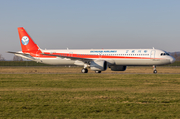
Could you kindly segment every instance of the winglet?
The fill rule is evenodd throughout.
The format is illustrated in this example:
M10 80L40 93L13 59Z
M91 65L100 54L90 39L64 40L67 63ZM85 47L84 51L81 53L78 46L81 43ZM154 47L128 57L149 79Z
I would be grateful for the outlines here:
M38 47L36 43L35 45L35 43L25 30L23 27L18 27L18 31L21 45L22 51L24 53L37 53L38 52L39 54L39 50L41 54L41 51L39 47Z

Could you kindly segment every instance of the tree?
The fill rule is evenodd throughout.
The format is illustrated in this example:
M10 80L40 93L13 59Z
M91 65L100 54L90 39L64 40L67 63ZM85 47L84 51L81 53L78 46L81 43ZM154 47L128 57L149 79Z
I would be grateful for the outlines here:
M176 61L180 61L180 53L179 52L175 52L173 56L176 60Z
M4 57L2 57L1 53L0 55L0 61L5 61Z
M176 52L175 51L174 58L177 59L178 57L178 56Z
M175 59L178 61L180 61L180 56Z
M20 57L15 55L14 54L13 61L22 61L24 60Z

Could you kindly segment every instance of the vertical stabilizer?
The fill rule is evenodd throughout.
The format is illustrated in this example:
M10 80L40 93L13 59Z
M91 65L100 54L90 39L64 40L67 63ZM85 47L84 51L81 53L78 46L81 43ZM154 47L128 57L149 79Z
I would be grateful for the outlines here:
M37 53L41 52L39 46L38 48L37 44L34 43L34 42L28 34L23 27L18 27L18 31L21 45L22 51L24 53L35 53L39 52Z

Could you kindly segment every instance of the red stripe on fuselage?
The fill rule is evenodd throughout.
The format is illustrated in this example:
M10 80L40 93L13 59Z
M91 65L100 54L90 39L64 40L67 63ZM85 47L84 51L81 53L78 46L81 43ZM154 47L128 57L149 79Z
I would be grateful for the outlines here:
M103 55L91 55L87 54L89 55L85 54L77 54L63 53L54 53L44 52L44 54L54 55L61 56L73 57L80 58L92 59L97 58L102 59L100 58L107 59L162 59L160 58L156 58L144 57L138 56L140 57L136 56L138 57L126 56L117 56ZM49 56L41 54L33 54L30 56L41 58L56 58L56 56Z

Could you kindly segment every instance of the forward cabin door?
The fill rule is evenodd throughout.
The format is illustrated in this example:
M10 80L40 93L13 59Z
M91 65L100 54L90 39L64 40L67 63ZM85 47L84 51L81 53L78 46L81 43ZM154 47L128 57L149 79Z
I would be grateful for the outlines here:
M153 59L155 58L155 50L152 50L151 53L150 58Z

